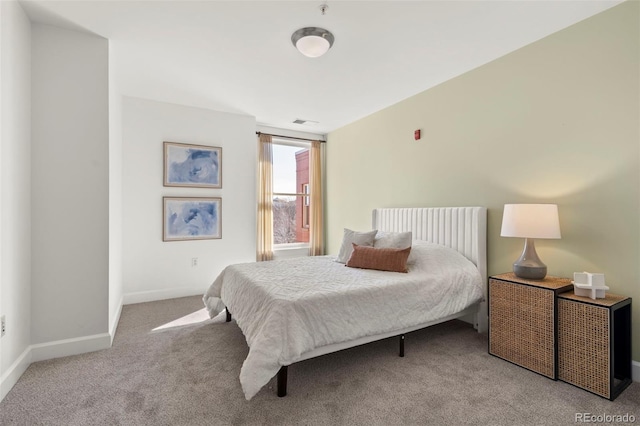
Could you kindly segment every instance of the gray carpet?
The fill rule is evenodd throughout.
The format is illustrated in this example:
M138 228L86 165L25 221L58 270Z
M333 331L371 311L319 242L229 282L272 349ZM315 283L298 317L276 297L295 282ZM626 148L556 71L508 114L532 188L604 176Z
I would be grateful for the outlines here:
M125 306L112 348L98 352L34 363L0 404L0 425L239 425L250 424L283 425L425 425L563 425L575 424L575 413L614 414L632 413L640 424L640 383L633 383L613 403L562 382L555 382L487 354L487 335L478 335L468 324L453 321L407 335L405 359L397 357L397 339L389 339L298 363L290 367L288 397L276 398L275 379L250 401L245 401L238 379L240 369L248 351L244 337L235 323L213 323L207 321L152 331L158 327L201 309L202 305L199 296Z

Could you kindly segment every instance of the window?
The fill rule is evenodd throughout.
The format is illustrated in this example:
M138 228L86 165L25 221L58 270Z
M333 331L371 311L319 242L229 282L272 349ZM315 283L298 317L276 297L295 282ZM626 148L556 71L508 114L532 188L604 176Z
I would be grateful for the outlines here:
M256 256L256 261L268 261L273 259L276 251L281 251L280 255L288 257L297 256L304 252L310 256L324 255L323 182L323 170L324 144L318 140L306 142L299 140L289 141L286 136L281 137L258 132L258 178Z
M290 245L308 246L309 238L309 153L310 143L283 141L274 138L273 143L273 240L275 247L284 248L284 244Z

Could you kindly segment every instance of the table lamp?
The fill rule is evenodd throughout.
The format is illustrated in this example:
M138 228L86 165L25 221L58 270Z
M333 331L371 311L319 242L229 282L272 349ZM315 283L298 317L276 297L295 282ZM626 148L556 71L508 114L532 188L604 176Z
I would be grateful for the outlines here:
M553 204L505 204L501 232L501 237L516 237L525 238L524 248L520 257L513 265L513 271L516 276L526 279L541 280L546 276L547 267L539 258L536 252L534 239L538 238L545 239L561 239L557 205Z

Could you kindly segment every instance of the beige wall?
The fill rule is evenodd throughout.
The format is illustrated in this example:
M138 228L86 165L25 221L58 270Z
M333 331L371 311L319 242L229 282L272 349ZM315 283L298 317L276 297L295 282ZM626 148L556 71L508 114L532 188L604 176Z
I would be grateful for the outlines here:
M639 2L627 2L438 86L328 134L327 149L327 234L330 254L338 251L343 227L370 229L371 210L376 207L481 205L488 208L488 247L489 275L508 271L522 249L523 239L499 237L504 203L558 203L563 239L537 241L537 248L551 275L570 276L575 271L604 272L611 291L635 298L633 312L633 358L640 361L640 85ZM413 141L413 130L422 129L423 139Z

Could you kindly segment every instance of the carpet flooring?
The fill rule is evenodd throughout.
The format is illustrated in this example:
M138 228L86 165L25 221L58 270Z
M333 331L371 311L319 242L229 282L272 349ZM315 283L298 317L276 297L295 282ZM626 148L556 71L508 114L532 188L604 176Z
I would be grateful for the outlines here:
M476 333L468 324L453 321L408 334L406 338L406 357L397 357L398 341L392 338L309 360L289 366L288 397L275 396L275 378L250 401L245 400L239 384L239 372L248 350L244 337L235 323L215 323L205 317L199 296L124 306L112 348L86 354L33 363L0 404L0 425L447 425L576 425L576 413L590 413L594 415L633 415L640 424L640 383L634 383L612 402L562 382L556 382L487 354L487 335Z

